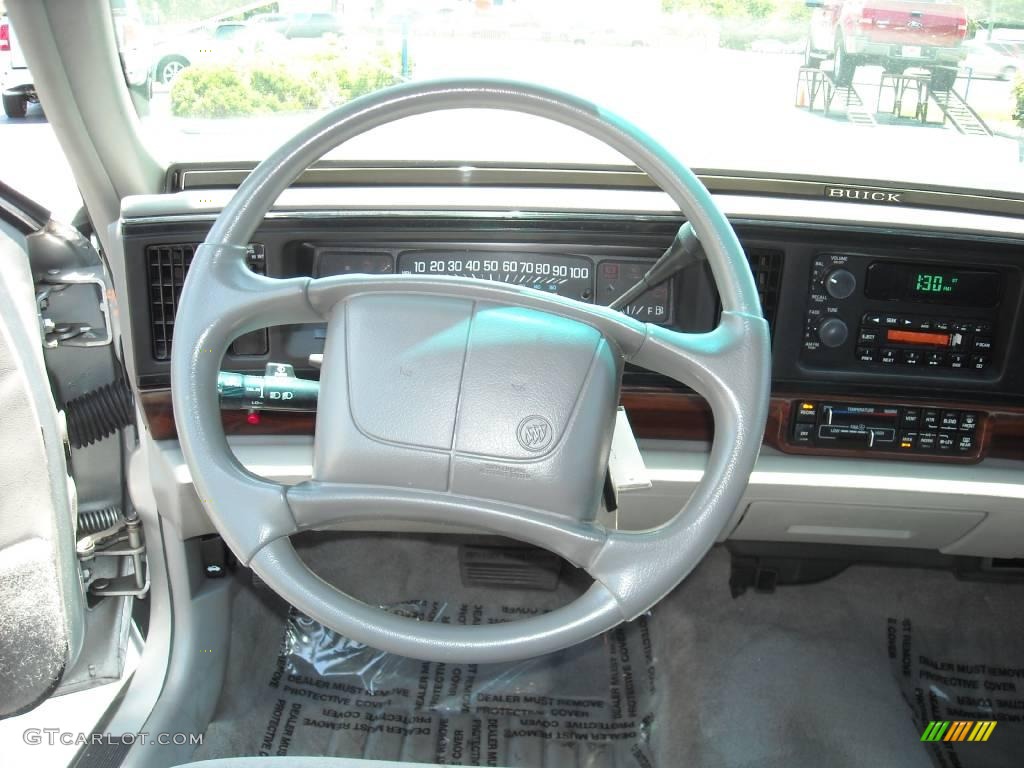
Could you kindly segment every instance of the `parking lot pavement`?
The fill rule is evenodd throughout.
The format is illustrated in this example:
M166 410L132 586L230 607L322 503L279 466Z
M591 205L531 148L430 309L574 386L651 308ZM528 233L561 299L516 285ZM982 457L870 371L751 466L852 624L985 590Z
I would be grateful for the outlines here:
M50 126L38 105L30 105L27 117L23 119L9 119L0 112L0 180L50 210L54 217L69 222L81 206L81 198L67 161Z

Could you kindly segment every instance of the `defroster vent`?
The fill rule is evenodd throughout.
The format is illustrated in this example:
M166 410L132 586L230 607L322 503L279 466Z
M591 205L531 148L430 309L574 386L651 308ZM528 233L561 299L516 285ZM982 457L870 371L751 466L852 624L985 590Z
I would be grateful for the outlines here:
M759 248L747 248L746 253L757 288L764 316L768 322L770 330L774 331L774 323L778 304L783 262L783 252L778 250Z
M145 251L148 271L149 295L153 358L159 361L170 360L175 317L183 283L194 256L198 243L152 245L148 246ZM260 274L265 274L265 252L262 244L251 244L246 258L250 269Z

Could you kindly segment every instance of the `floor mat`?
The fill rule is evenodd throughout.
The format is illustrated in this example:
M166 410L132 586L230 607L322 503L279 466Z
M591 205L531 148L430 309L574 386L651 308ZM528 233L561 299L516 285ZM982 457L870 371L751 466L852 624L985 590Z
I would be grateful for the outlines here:
M567 651L512 664L464 665L425 663L384 653L356 644L291 610L267 592L244 589L235 598L232 647L244 649L229 656L227 681L217 712L193 760L239 755L334 755L466 765L646 768L654 763L650 741L658 709L659 681L655 651L656 622L647 616ZM455 624L477 624L510 621L555 608L581 594L589 580L565 578L556 592L463 587L459 583L457 550L449 545L426 541L392 539L385 548L348 543L302 551L319 574L332 574L344 585L342 570L354 576L348 590L362 599L417 618Z
M446 749L455 749L454 730L460 734L463 764L486 764L493 758L507 766L580 765L585 757L603 765L718 768L816 768L825 762L832 768L878 765L923 768L958 764L933 762L932 745L921 741L923 729L897 662L891 659L890 620L910 619L935 659L1024 668L1024 613L1019 610L1024 591L1020 585L961 582L945 571L859 566L819 584L781 588L772 594L729 595L729 553L717 548L651 615L642 633L626 642L636 686L637 647L649 643L654 666L655 695L637 707L641 749L583 750L567 739L559 748L571 754L538 755L527 750L554 742L532 737L558 730L569 717L559 713L557 729L531 723L538 731L510 752L465 751L476 726L463 710L467 668L450 696L453 669L445 668L440 687L435 686L436 666L401 673L417 682L402 693L402 712L419 697L448 703L445 712L412 712L448 720L419 723L435 737L446 729ZM379 705L390 669L364 656L362 672L329 683L354 687L340 695L352 699L345 707L269 687L276 674L280 686L291 673L281 643L288 621L288 607L267 592L244 589L236 597L227 677L215 717L194 759L277 752L286 738L288 754L361 755L401 756L400 750L437 750L437 742L415 746L402 731L417 723L368 719L361 710L380 713L386 707L358 706L357 698ZM426 595L446 606L441 615L472 622L473 605L552 609L580 593L588 584L565 579L556 594L460 587L457 551L453 544L426 539L348 536L319 542L301 552L317 573L369 603L394 606ZM539 668L526 693L494 689L497 695L613 699L612 643L606 637ZM994 755L1010 728L1001 721L986 743L966 744L981 761L962 763L967 768L990 768L983 749ZM484 701L482 681L500 679L499 672L480 668L472 685L474 706L515 707L522 702ZM326 690L308 683L330 675L330 653L301 671L311 678L300 688L316 694ZM306 718L316 707L337 711L296 737L298 717ZM551 704L539 704L528 719L542 721L555 714ZM367 731L352 733L334 725L357 719ZM983 648L984 658L966 658L959 648ZM329 651L340 639L328 638L318 648ZM950 712L949 719L975 719Z
M253 703L267 715L259 752L267 754L335 754L458 765L650 766L649 736L655 713L656 671L647 616L570 651L505 665L464 665L421 662L370 649L327 629L295 611L288 618L283 646L276 667L267 670L263 701ZM523 605L451 605L423 600L392 607L388 610L422 620L468 625L506 622L531 611Z
M1006 645L999 628L971 626L957 628L928 626L908 617L892 617L888 623L889 656L904 697L912 712L923 742L936 768L1018 768L1024 761L1024 656L1019 646Z

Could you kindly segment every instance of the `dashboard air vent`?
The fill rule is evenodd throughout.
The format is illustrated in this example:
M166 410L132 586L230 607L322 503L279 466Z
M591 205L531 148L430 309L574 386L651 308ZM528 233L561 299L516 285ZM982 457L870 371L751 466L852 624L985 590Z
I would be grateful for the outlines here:
M774 323L778 302L782 272L783 258L783 252L778 250L759 248L748 248L746 253L757 288L764 315L769 325L770 330L774 331Z
M189 267L194 257L198 243L149 245L145 250L148 274L150 315L152 342L152 353L155 360L166 361L170 359L174 322L182 286ZM250 269L260 274L265 274L265 254L262 244L249 245L247 260Z

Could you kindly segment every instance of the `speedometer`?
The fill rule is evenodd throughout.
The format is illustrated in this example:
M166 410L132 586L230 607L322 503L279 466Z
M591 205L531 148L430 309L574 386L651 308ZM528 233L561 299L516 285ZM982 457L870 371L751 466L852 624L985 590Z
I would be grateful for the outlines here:
M486 251L431 251L401 253L397 270L401 273L430 276L438 275L466 277L510 283L520 285L586 302L592 302L594 298L594 267L590 259L552 254L509 253Z

